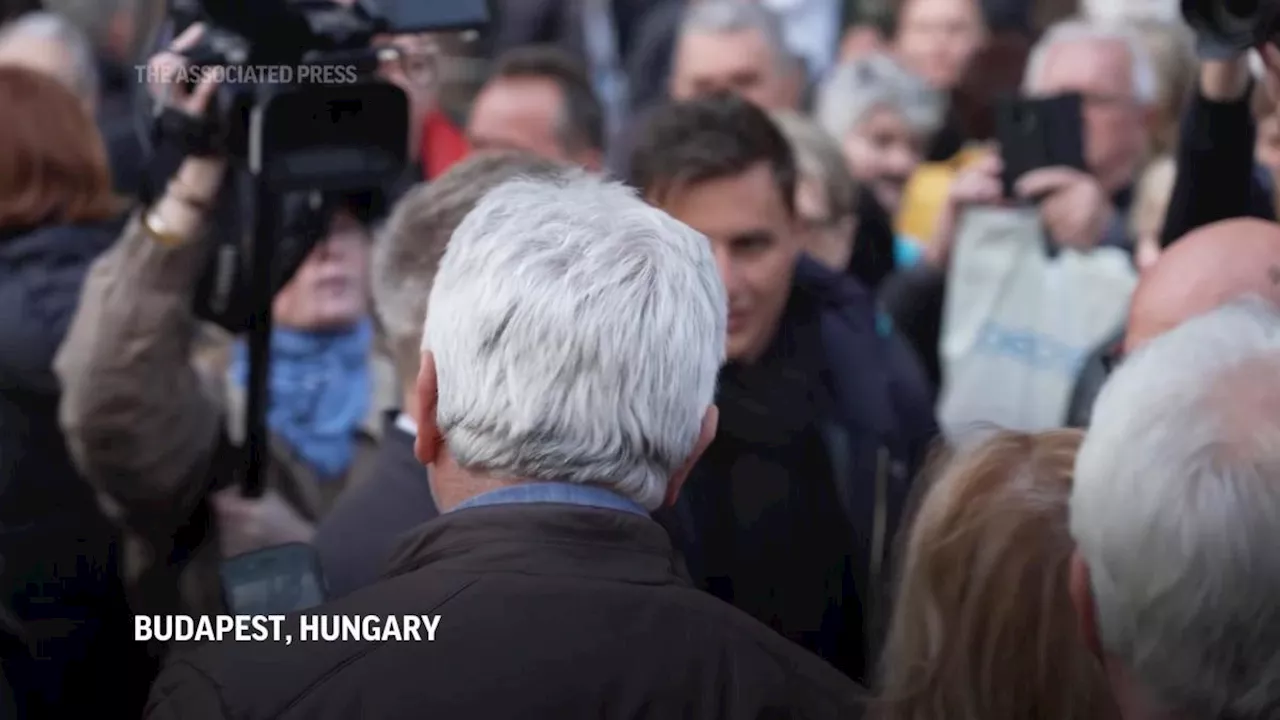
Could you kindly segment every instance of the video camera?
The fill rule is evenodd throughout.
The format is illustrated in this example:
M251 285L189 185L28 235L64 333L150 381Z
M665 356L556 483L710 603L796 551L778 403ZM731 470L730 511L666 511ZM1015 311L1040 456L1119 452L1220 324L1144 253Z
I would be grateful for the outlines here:
M168 134L186 138L187 151L226 156L232 168L212 220L228 226L215 228L210 264L196 290L195 313L235 333L248 332L249 368L244 476L240 480L247 496L261 495L267 451L266 411L272 300L327 232L333 211L344 204L368 221L374 205L385 204L386 190L405 177L410 129L410 101L404 90L377 77L378 68L398 57L398 50L378 41L385 36L478 29L489 21L487 0L188 0L171 13L178 26L198 21L206 26L200 43L186 52L188 79L210 79L203 73L214 72L219 89L204 119ZM164 117L180 125L187 121L170 111L159 115L157 136L164 137Z
M476 29L488 21L486 0L384 0L373 6L366 0L175 0L171 15L178 30L200 21L206 28L198 44L184 52L188 63L183 78L190 85L209 76L220 82L205 118L198 125L174 109L162 112L155 124L157 138L172 136L187 138L181 144L215 148L235 164L232 176L251 174L270 197L251 198L244 190L243 178L229 182L220 199L216 221L227 225L250 222L252 205L277 217L272 230L272 295L286 285L326 230L335 209L343 205L364 222L383 215L388 201L386 189L404 181L410 128L409 100L402 89L377 77L379 67L397 60L400 50L377 42L383 36ZM245 233L239 226L215 228L216 249L197 289L195 311L198 316L237 334L246 331L251 316L262 308L246 289L253 253L244 245Z
M1184 18L1203 40L1208 41L1208 50L1221 55L1239 54L1249 49L1271 43L1280 43L1280 0L1182 0L1181 8Z

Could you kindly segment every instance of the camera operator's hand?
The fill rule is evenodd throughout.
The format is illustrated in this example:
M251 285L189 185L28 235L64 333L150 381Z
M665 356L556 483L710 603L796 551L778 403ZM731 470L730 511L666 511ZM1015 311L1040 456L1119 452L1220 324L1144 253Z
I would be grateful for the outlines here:
M946 204L936 225L934 235L925 253L925 261L936 267L944 267L947 263L957 227L958 218L965 208L980 205L995 205L1003 202L1003 191L1001 177L1003 165L998 151L993 149L982 155L959 171L951 183Z
M1093 176L1082 171L1066 167L1051 167L1032 171L1018 179L1015 189L1020 197L1038 202L1042 219L1052 239L1060 246L1087 250L1097 245L1114 219L1116 212L1107 194Z
M219 158L193 156L185 159L163 194L144 218L144 223L152 236L168 244L179 244L196 236L215 200L225 172L225 161ZM218 86L209 74L203 74L193 89L180 80L189 79L181 70L189 65L183 53L198 43L206 29L197 22L176 38L169 49L154 56L149 63L149 78L160 81L151 85L152 96L168 107L194 117L204 117Z
M193 90L180 81L184 76L183 70L190 65L184 54L199 43L205 32L205 26L201 23L195 23L188 28L171 43L169 48L153 56L148 63L148 91L156 102L181 110L194 116L202 114L207 107L216 86L204 78Z
M259 498L245 498L237 486L216 493L211 500L217 517L221 550L224 558L279 545L298 542L309 543L314 535L314 526L303 518L274 490L269 491Z

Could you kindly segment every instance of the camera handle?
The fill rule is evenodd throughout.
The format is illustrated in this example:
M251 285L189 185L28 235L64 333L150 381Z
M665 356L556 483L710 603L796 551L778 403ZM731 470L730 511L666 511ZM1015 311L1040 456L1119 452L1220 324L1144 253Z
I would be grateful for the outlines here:
M241 485L244 497L257 498L264 494L270 461L270 438L266 419L270 401L269 382L270 352L272 331L273 277L275 237L278 232L279 195L271 190L262 174L252 174L253 200L252 206L253 228L249 257L250 276L249 289L251 312L248 325L248 372L244 456L247 461Z

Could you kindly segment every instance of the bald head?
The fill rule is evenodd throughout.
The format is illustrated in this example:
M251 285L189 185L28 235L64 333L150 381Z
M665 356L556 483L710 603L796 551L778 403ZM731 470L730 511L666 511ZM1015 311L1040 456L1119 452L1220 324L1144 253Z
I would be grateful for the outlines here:
M1255 294L1280 305L1280 225L1255 219L1234 219L1211 224L1189 233L1163 253L1156 264L1142 277L1133 297L1125 343L1125 353L1132 352L1147 342L1192 318L1242 296Z

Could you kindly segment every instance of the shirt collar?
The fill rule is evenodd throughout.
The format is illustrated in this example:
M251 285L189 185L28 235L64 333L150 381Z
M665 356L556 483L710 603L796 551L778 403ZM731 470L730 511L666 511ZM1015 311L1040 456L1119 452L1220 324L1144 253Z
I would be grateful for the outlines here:
M416 422L411 416L401 411L395 418L395 427L416 439L418 433L418 427Z
M492 505L548 503L574 505L627 512L648 517L648 511L637 503L603 487L561 482L526 482L505 487L475 496L456 506L453 511Z

